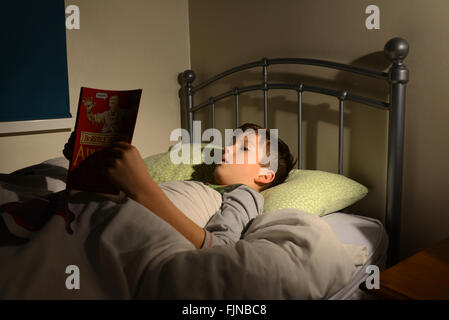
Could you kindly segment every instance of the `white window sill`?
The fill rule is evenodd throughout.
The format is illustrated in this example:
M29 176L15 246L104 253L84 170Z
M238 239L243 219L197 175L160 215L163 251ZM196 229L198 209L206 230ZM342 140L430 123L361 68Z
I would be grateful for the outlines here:
M29 132L50 131L66 129L73 129L75 125L75 118L63 118L59 119L34 120L24 121L18 121L0 122L0 135L5 134L13 134Z

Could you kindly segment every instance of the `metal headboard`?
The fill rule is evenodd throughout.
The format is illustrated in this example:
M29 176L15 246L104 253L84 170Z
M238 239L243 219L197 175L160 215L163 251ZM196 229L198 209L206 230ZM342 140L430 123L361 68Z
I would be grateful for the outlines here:
M388 154L386 213L385 223L389 239L388 265L394 264L399 261L402 196L402 184L405 106L406 84L409 78L408 68L402 63L409 51L409 46L406 40L401 38L393 38L387 42L384 48L385 56L393 63L387 72L377 71L329 61L297 58L264 59L235 67L214 76L194 86L195 74L192 70L185 70L182 75L183 94L181 108L181 116L182 127L188 131L193 140L193 116L195 112L210 105L212 114L212 127L215 128L215 103L223 99L234 96L235 98L236 127L239 127L239 97L242 93L259 90L264 92L264 127L267 128L268 91L275 89L293 90L297 92L298 104L298 168L302 168L302 92L313 92L336 97L339 102L339 137L338 168L339 174L343 174L343 139L344 109L345 101L353 101L373 107L389 111ZM390 94L388 102L352 94L347 91L339 91L322 87L308 85L304 83L268 83L268 66L278 64L296 64L317 66L344 71L387 81L390 87ZM255 85L236 88L210 98L194 106L194 99L195 93L218 80L240 71L262 67L262 83Z

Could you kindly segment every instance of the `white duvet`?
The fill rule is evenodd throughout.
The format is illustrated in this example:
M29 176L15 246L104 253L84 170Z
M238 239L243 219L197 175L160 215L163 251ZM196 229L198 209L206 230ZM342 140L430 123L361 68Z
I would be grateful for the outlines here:
M357 266L366 260L366 247L342 244L326 222L322 219L296 209L285 209L260 215L252 223L242 239L233 245L198 250L171 226L147 209L130 199L117 203L92 193L77 193L70 196L69 207L75 218L69 225L74 234L67 233L65 220L59 215L52 215L38 231L33 232L18 226L12 215L6 212L2 213L3 230L0 239L7 237L9 245L0 245L0 298L63 299L246 299L326 299L348 284ZM15 176L7 175L0 176L0 205L12 201L23 201L36 194L40 195L60 190L63 186L63 160L59 159L55 162L46 163L46 170L42 175L37 166L34 171ZM181 189L175 189L181 182L161 186L172 201L188 216L200 225L206 223L210 212L220 205L219 198L206 187L197 200ZM79 272L79 289L68 289L75 274L68 266L75 266ZM45 186L32 183L33 178L45 182ZM23 244L12 244L14 237L22 240ZM195 213L193 203L202 204ZM52 176L51 166L59 172ZM191 184L192 189L204 187ZM34 210L28 209L31 216Z

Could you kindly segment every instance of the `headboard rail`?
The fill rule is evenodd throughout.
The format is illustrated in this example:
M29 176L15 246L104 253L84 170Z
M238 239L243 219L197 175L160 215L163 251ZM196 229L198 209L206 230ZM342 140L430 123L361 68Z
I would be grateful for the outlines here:
M276 58L272 59L264 58L263 59L235 67L227 70L208 79L192 88L192 93L193 93L223 78L235 73L257 67L268 67L269 65L288 64L294 64L316 66L318 66L338 70L354 73L365 76L384 80L388 80L388 73L380 71L368 69L335 62L325 60L301 58Z
M387 181L386 212L385 222L389 240L388 265L394 264L399 260L401 215L402 207L402 180L404 136L405 104L405 90L409 77L408 68L402 63L408 54L409 46L406 40L398 37L390 40L384 45L384 54L392 63L388 72L373 70L325 60L297 58L282 58L270 59L266 58L229 69L210 78L198 84L193 85L196 76L192 70L185 70L182 75L183 80L182 87L183 97L181 105L181 117L182 127L188 130L192 140L193 136L193 114L207 106L211 106L212 120L212 127L215 127L215 103L223 99L234 96L235 102L235 117L236 127L239 127L239 98L242 93L259 90L263 91L264 101L264 125L267 129L268 90L281 89L293 90L297 92L298 130L298 167L302 169L302 92L312 92L335 97L339 100L339 150L338 155L339 173L343 175L343 137L344 111L345 101L353 101L361 104L386 110L389 114ZM382 80L388 82L390 89L389 101L383 101L353 94L345 90L337 90L309 85L304 83L268 83L268 66L277 64L298 64L324 67L348 72ZM262 67L262 83L254 85L235 88L210 98L194 106L194 96L196 92L223 78L240 71L251 69L258 67Z
M307 85L303 83L290 84L288 83L267 83L267 90L279 89L297 91L318 93L339 98L343 92L347 92L346 99L348 101L352 101L382 109L386 109L390 108L390 103L388 102L352 94L346 91L336 90L328 88L316 86ZM216 96L210 97L209 99L198 104L192 108L192 112L195 112L207 106L229 97L238 95L242 93L253 91L260 91L264 90L264 84L262 84L241 87L237 87Z

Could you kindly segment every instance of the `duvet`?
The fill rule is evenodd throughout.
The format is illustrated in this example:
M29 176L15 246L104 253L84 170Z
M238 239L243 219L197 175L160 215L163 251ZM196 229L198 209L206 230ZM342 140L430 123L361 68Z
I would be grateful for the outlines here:
M152 212L129 198L111 199L98 194L81 192L65 192L66 162L60 158L7 175L0 175L0 299L326 299L345 286L351 278L357 265L365 263L366 247L341 243L326 222L318 217L296 209L285 209L263 214L256 217L240 241L234 244L198 250L172 227ZM200 225L207 222L207 218L220 204L216 195L207 191L187 194L181 182L169 182L160 186L180 210ZM193 202L203 204L194 210ZM209 211L198 215L198 210ZM191 188L204 188L199 184Z

